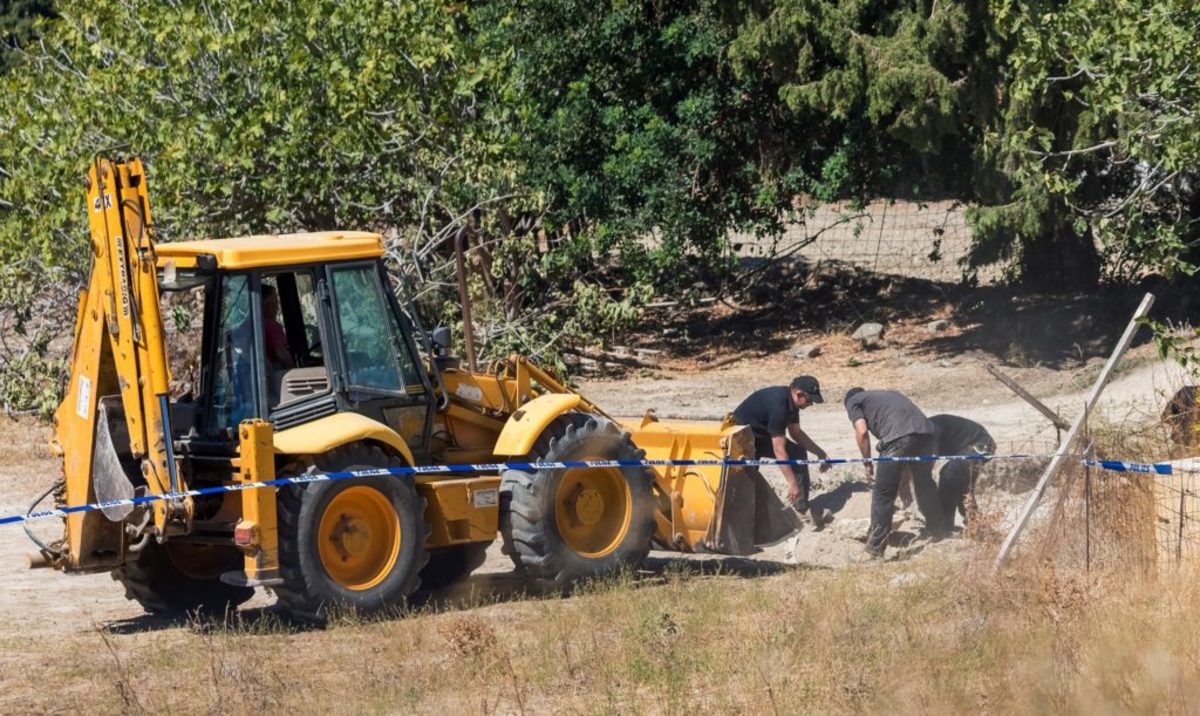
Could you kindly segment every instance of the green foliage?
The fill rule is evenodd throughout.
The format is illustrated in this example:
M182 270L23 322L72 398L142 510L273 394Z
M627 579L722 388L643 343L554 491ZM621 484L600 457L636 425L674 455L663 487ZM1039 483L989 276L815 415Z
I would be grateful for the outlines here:
M811 176L804 190L825 201L848 189L863 194L907 188L918 193L970 194L962 179L971 176L979 123L994 106L990 92L997 65L997 48L990 41L987 2L852 1L808 0L754 5L728 51L740 76L765 76L778 86L779 110L787 112L786 119L805 127L804 144L780 155L780 160ZM817 172L805 159L819 163Z
M520 184L536 191L546 209L542 225L553 243L553 252L534 269L552 283L571 285L596 257L613 256L630 286L669 290L691 279L693 262L703 270L720 272L729 262L727 235L732 228L778 236L790 211L796 182L763 161L763 153L786 147L801 154L807 153L803 127L778 122L773 91L757 78L735 74L726 54L737 22L724 3L707 0L667 3L613 3L601 6L581 0L501 0L483 5L475 15L481 41L490 53L506 47L518 47L504 95L495 97L491 109L504 108L522 139L518 149Z
M1025 253L1038 257L1049 240L1068 252L1089 252L1098 244L1102 253L1089 278L1094 282L1102 265L1109 281L1135 280L1147 271L1168 275L1196 271L1200 197L1196 168L1200 163L1200 124L1194 112L1200 101L1195 34L1200 24L1200 7L1188 0L1153 3L1106 2L1102 0L1019 2L1009 0L995 5L996 31L1011 45L1002 113L989 129L985 149L1011 181L1010 205L978 212L982 243L994 245L1017 238ZM1085 268L1072 262L1049 266L1048 278L1060 286Z
M51 343L57 339L61 347L63 337L69 337L73 319L70 309L75 305L74 286L61 271L50 269L32 260L0 265L0 408L6 413L29 413L48 418L59 401L66 367L63 350L51 350Z
M78 178L95 152L124 145L150 162L159 237L214 236L310 228L424 226L434 213L444 220L483 184L492 184L506 168L486 127L470 122L475 100L469 80L488 70L465 49L459 13L436 4L369 1L296 3L234 0L214 6L100 0L67 8L46 41L46 49L4 80L5 107L0 108L0 126L13 140L0 145L0 165L7 174L0 191L13 208L0 216L0 261L34 254L49 262L78 266L86 240ZM443 186L453 186L458 196L437 193Z
M648 297L726 274L734 266L733 231L777 238L814 203L886 195L950 195L979 203L969 214L978 238L971 263L1014 262L1026 283L1059 289L1157 274L1190 275L1200 263L1200 139L1195 40L1200 8L1185 0L1158 3L954 0L660 0L595 4L577 0L500 0L468 5L421 2L234 0L213 4L102 0L66 5L52 21L49 0L9 0L0 5L0 31L20 69L0 73L0 263L12 280L0 289L0 332L25 333L21 349L0 349L0 373L52 375L54 350L41 337L73 302L47 299L45 275L67 288L80 282L89 258L81 178L92 155L121 147L148 160L159 240L344 227L384 232L394 268L412 274L428 315L450 324L459 318L451 249L456 228L471 223L468 251L477 340L488 357L518 349L553 363L560 345L601 341L634 323ZM10 405L38 403L31 393Z
M0 0L0 75L4 74L19 62L19 48L29 43L40 35L40 23L54 16L54 3L50 0Z
M217 4L161 3L154 0L98 0L68 5L16 71L0 76L0 210L0 266L30 261L63 269L77 283L87 266L87 231L81 179L92 156L120 146L148 161L159 240L335 228L377 229L392 237L391 248L405 256L498 187L505 187L512 168L504 156L504 138L495 125L477 121L477 85L496 71L494 63L471 53L461 10L442 4L364 0L309 2L231 0Z
M43 333L24 351L5 360L0 368L0 408L8 415L26 413L48 419L58 406L62 391L62 378L68 369L67 360L58 353L50 350L51 335Z
M808 130L810 142L831 147L809 191L824 202L838 197L830 188L854 187L858 195L947 195L980 202L969 214L977 239L967 270L1000 261L1016 262L1019 278L1031 285L1095 285L1099 267L1088 233L1077 231L1066 202L1026 186L1011 174L1011 166L985 142L985 132L1002 132L1011 39L999 31L993 4L979 0L938 1L807 0L800 2L762 4L746 19L729 51L741 75L772 75L779 84L779 102ZM784 165L797 161L797 156L781 156Z
M1142 319L1142 324L1148 326L1154 332L1154 341L1160 358L1164 360L1171 359L1195 378L1200 378L1200 355L1195 346L1200 337L1200 328L1185 326L1181 327L1150 319Z

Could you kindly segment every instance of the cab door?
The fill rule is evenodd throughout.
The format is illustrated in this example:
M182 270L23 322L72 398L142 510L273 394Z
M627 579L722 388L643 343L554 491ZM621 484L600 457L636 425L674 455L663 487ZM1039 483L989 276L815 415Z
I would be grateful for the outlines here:
M333 322L338 334L340 385L349 409L385 423L403 437L416 456L425 456L432 422L433 393L427 377L420 369L410 327L397 313L384 288L385 284L381 266L374 262L332 265L327 268L332 301Z

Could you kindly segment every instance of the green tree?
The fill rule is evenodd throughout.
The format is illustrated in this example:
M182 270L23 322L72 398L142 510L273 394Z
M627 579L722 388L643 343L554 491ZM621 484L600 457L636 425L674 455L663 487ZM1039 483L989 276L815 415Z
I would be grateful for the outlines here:
M105 148L124 145L151 162L159 234L165 239L337 226L428 228L468 210L486 186L501 183L505 166L498 144L483 125L473 122L474 86L487 70L464 46L460 14L436 4L364 1L307 3L231 1L217 5L163 4L149 0L99 0L67 9L40 51L4 81L5 105L0 110L0 126L9 138L0 148L0 194L11 207L0 218L0 259L6 263L33 255L49 263L76 266L86 239L78 180L89 158Z
M822 167L822 176L843 175L859 193L922 196L938 195L1005 205L1015 202L1013 184L984 148L985 132L996 123L1004 93L1009 41L996 30L992 4L983 0L847 0L797 0L754 4L729 51L741 75L769 75L778 86L779 101L794 121L807 127L816 142L838 147ZM1014 221L1001 225L1008 211L974 214L977 231L986 238L975 247L971 268L1003 259L1031 259L1020 264L1023 279L1036 284L1043 274L1032 252L1014 251ZM1031 219L1024 228L1025 246L1055 253L1064 238L1054 225ZM795 160L785 154L777 158L785 165ZM1019 216L1041 218L1034 210Z
M852 187L859 192L942 193L970 196L962 178L975 174L975 149L981 134L975 127L991 110L998 57L990 35L986 2L926 2L911 0L848 0L799 0L753 4L729 50L740 76L767 76L777 88L779 108L788 113L788 119L804 127L809 143L834 148L824 156L821 176L847 175L840 188ZM805 156L803 147L777 157L785 165Z
M46 311L68 311L36 288L51 282L77 284L87 266L87 227L80 181L92 156L121 147L148 160L159 240L340 227L384 231L396 261L411 266L413 254L446 238L451 224L507 185L511 172L501 127L476 121L478 88L496 68L471 51L461 10L439 4L349 0L296 3L279 0L230 0L218 4L162 3L152 0L94 0L65 7L38 45L27 47L19 70L0 77L0 248L0 316L17 316L26 331L60 331L62 319L47 318ZM31 334L31 345L45 345Z
M1162 3L1081 1L888 0L792 0L754 4L730 51L741 74L772 74L780 86L779 101L818 136L842 137L846 156L832 156L830 166L873 192L893 192L908 185L923 192L947 192L977 202L969 215L976 235L972 266L1013 260L1025 285L1056 290L1093 287L1101 280L1130 280L1148 272L1191 271L1197 259L1196 136L1197 5L1183 0Z
M1135 280L1149 271L1165 275L1193 273L1200 258L1200 121L1195 112L1200 103L1200 57L1195 38L1200 26L1200 7L1189 0L1158 2L1105 2L1101 0L1018 2L1009 0L996 6L997 29L1013 47L1007 59L1008 76L1002 112L990 129L985 146L990 156L1011 180L1013 200L1007 205L982 209L978 215L984 241L1015 233L1024 241L1039 227L1058 236L1058 246L1083 252L1098 247L1108 280ZM1050 264L1060 279L1070 279L1071 265ZM1039 257L1039 247L1025 244L1025 254Z
M537 269L544 278L566 280L580 270L608 268L592 257L616 255L627 282L663 290L689 279L691 263L718 271L728 263L728 233L734 229L778 236L793 209L792 197L806 188L802 174L776 171L765 155L806 145L804 127L780 120L774 91L754 77L735 75L726 51L739 16L724 3L713 0L597 3L580 0L500 0L483 5L474 15L485 52L517 47L505 93L494 97L491 109L504 108L502 116L522 139L518 151L521 184L538 193L544 214L541 225L557 248Z

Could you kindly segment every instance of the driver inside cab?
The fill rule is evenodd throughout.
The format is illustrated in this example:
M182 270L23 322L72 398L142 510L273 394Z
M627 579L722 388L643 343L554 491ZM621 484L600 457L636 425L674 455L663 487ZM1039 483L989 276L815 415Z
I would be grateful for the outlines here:
M271 371L280 370L289 370L297 367L289 351L285 330L279 321L280 309L280 303L277 289L272 285L263 283L261 288L265 345L265 354Z

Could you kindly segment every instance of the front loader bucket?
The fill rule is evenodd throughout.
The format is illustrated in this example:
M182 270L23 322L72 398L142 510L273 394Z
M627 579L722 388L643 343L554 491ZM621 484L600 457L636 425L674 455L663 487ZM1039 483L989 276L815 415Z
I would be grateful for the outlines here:
M755 553L759 547L776 543L794 533L800 526L796 512L782 502L756 467L730 467L718 500L710 543L712 551L732 555L746 555Z
M753 554L761 546L776 543L799 528L799 517L780 500L755 466L666 466L655 468L657 505L655 541L664 548L688 552L710 552L734 555ZM661 422L648 414L638 425L626 424L634 443L646 452L649 460L720 460L726 458L740 459L753 457L753 439L748 428L708 422Z

